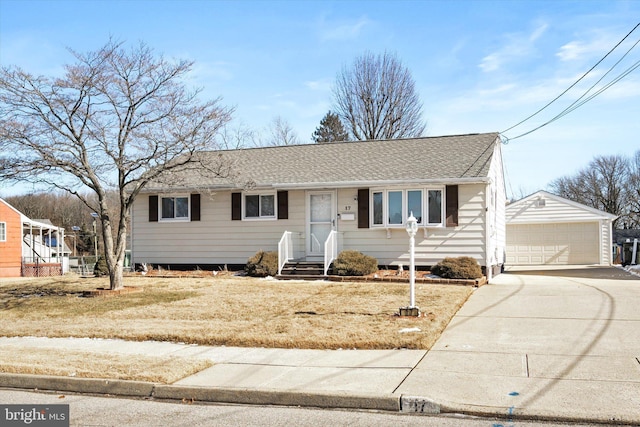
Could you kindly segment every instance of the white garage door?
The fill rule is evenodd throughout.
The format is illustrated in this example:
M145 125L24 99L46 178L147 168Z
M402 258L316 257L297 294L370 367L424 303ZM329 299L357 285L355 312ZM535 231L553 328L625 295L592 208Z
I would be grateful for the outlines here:
M507 246L506 261L507 265L573 264L596 264L600 262L599 249L599 225L596 221L587 223L522 224L515 224L507 225Z

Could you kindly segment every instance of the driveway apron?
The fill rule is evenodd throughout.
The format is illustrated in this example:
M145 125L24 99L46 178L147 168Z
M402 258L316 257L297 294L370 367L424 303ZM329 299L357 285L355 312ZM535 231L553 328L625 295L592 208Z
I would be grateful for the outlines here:
M598 268L587 267L578 269L509 272L495 277L490 284L478 289L452 320L436 344L397 391L404 394L425 396L445 407L472 412L501 414L509 418L520 415L544 418L633 422L640 422L640 295L640 279L616 268Z

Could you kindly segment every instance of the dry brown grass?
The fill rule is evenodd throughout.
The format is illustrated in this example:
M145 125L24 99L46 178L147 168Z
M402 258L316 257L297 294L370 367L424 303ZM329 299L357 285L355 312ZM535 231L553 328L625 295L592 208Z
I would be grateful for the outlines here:
M66 350L30 348L26 349L10 346L0 347L0 372L7 373L32 374L90 378L101 378L146 381L169 384L214 365L211 361L191 358L159 357L153 357L138 355L134 357L103 353L74 351Z
M145 291L108 298L82 298L80 292L106 286L106 279L88 279L69 277L0 282L0 336L86 337L168 341L198 344L255 347L333 349L341 348L380 349L404 348L429 349L471 292L473 288L461 286L416 284L416 302L425 315L419 318L402 318L394 315L399 307L408 305L409 286L405 283L296 282L227 277L185 278L129 277L125 279L126 286L142 287ZM419 327L420 332L400 333L402 329Z

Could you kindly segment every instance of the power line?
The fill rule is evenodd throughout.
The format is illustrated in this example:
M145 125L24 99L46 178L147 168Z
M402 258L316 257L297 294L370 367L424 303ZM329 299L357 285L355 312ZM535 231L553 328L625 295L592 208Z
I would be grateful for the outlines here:
M608 52L593 66L571 85L560 94L544 106L532 114L516 124L499 133L503 134L511 130L529 120L534 117L547 108L574 87L582 80L601 63L616 49L640 26L640 22L626 35Z
M640 60L635 63L611 81L594 93L583 100L581 100L614 69L640 41L640 38L608 71L581 96L566 108L551 119L531 130L511 138L507 138L507 142L530 134L554 122L580 107L602 93L634 71L640 66Z

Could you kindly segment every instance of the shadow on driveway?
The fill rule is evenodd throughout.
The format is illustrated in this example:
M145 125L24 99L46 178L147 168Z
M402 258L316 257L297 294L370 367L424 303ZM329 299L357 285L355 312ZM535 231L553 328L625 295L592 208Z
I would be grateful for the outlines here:
M577 278L598 279L625 280L640 280L640 277L634 275L620 268L613 267L593 266L585 266L584 268L550 269L537 269L533 265L530 270L523 266L517 269L505 271L505 274L530 275L544 276L567 277Z

